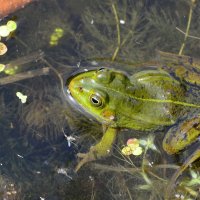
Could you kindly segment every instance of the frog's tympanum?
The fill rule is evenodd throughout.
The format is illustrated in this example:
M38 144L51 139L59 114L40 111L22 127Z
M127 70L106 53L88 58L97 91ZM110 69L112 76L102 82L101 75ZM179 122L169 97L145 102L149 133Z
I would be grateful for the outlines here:
M87 112L97 119L103 126L104 134L100 142L93 146L87 154L78 154L82 159L77 166L76 171L85 163L107 155L109 154L117 133L119 129L128 128L138 130L154 130L162 126L171 126L163 141L163 147L166 152L170 154L176 153L183 149L194 141L200 134L200 95L198 81L200 82L200 76L195 75L197 80L191 79L190 84L188 75L192 73L185 68L181 71L182 65L180 68L173 72L166 72L160 68L140 71L130 76L124 72L109 68L103 68L87 71L77 74L70 79L68 87L70 93L74 100ZM185 74L179 77L178 74Z

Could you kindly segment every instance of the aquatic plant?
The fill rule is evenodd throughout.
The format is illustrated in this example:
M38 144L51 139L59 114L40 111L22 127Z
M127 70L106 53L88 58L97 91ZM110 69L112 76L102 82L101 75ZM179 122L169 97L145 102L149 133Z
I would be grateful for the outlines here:
M63 136L62 130L65 126L66 122L65 118L66 106L64 101L62 97L62 93L56 85L52 85L47 79L43 78L38 78L36 84L30 85L28 91L24 92L27 96L27 103L22 105L21 106L21 114L19 114L22 122L21 127L23 132L26 130L32 134L32 136L36 136L39 139L45 140L46 139L52 140L57 138L59 136ZM38 90L38 86L41 88ZM27 86L29 85L27 82Z
M92 164L93 171L97 170L100 179L106 176L106 186L110 193L113 198L117 200L122 198L125 199L142 199L146 198L151 199L166 199L164 191L171 180L171 173L179 169L179 165L175 164L166 164L167 160L163 155L162 149L154 151L150 147L156 143L152 139L152 135L142 139L145 140L152 140L145 148L144 154L138 156L132 155L127 156L122 154L120 146L116 146L113 159L109 159L105 164L100 164L96 163ZM170 199L198 199L199 195L198 191L199 183L199 174L197 169L191 167L181 178L175 192L171 194Z

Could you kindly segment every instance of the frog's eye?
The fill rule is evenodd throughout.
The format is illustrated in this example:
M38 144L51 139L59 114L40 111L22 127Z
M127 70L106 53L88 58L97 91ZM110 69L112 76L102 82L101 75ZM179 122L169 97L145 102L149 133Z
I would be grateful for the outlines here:
M100 68L97 72L96 74L97 80L97 82L106 83L104 84L109 83L113 80L114 77L112 71L108 69L104 68Z
M90 97L90 101L91 105L95 106L96 107L101 107L103 105L103 101L102 97L98 96L100 95L92 94Z

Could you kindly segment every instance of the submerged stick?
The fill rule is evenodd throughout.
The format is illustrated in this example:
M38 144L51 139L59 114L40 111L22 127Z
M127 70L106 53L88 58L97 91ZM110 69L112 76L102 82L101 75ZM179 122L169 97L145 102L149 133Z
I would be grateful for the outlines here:
M101 164L95 163L93 164L92 165L92 166L94 169L101 170L117 172L118 172L122 173L120 172L136 173L141 173L142 169L140 168L134 167L136 168L132 167L125 167L127 168L120 166L116 166L116 167L114 166ZM178 170L179 168L179 166L172 164L161 164L159 165L155 165L154 164L153 169L173 169ZM146 168L145 166L145 170L149 170L148 169L148 168L146 169Z
M33 52L28 55L18 58L6 64L5 63L5 68L4 70L10 69L16 66L20 66L34 61L34 62L38 62L37 61L42 59L44 55L44 52L40 50L39 51Z
M48 75L50 70L50 68L48 67L43 67L45 68L33 70L12 75L5 77L0 78L0 85L4 85L12 83L23 80L39 76L44 75Z

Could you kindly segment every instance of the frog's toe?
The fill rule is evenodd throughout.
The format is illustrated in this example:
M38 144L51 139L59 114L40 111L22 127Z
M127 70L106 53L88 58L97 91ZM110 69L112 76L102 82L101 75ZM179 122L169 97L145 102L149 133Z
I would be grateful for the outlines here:
M92 147L88 153L78 153L77 155L80 159L81 157L81 159L77 165L75 169L76 172L78 172L82 166L88 162L90 162L96 160L95 151L93 151Z
M84 158L83 156L81 162L80 160L75 169L75 172L78 172L83 165L88 162L87 159L86 155Z
M77 156L79 158L84 158L86 155L86 153L78 153Z

